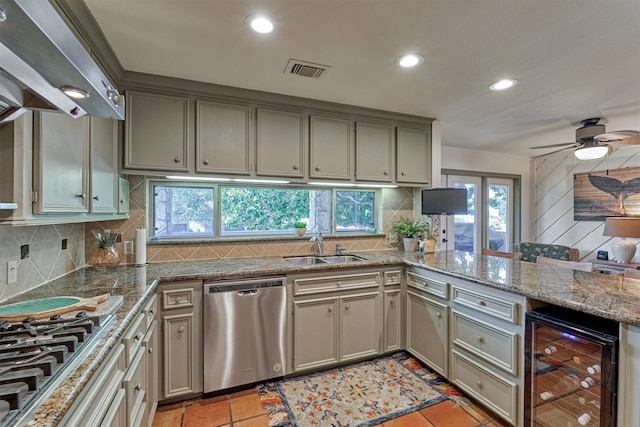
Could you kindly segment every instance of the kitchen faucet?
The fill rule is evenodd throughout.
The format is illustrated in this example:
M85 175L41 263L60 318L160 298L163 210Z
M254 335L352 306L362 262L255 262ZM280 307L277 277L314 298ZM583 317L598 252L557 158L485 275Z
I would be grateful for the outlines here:
M322 233L318 233L317 236L313 236L310 240L312 242L317 242L317 246L318 256L322 256L323 254L323 238Z
M336 243L336 255L341 256L342 254L346 249L345 247L340 244L342 243Z

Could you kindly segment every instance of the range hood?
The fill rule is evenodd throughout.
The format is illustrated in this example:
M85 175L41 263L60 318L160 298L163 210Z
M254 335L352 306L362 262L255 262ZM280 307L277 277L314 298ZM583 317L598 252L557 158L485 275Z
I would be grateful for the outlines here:
M58 110L72 117L79 117L85 115L124 120L124 98L119 93L74 34L53 4L48 1L20 0L0 0L0 123L12 120L27 109L41 109ZM62 91L73 87L89 96L83 98L72 98Z

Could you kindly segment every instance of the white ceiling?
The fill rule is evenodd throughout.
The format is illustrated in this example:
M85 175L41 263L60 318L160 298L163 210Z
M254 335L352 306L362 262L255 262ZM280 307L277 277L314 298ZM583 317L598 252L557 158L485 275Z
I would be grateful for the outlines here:
M631 127L640 130L640 0L222 0L85 0L125 70L130 70L432 117L441 120L442 145L535 155L545 152L526 150L527 146L571 142L577 121L591 117L603 117L633 110ZM333 67L323 79L318 80L282 73L290 57ZM268 14L275 20L276 29L269 35L254 34L245 24L245 17L258 12ZM426 58L423 64L415 69L400 69L394 61L406 52L418 52ZM488 84L503 77L517 77L519 84L507 92L489 92ZM559 140L547 137L556 130Z

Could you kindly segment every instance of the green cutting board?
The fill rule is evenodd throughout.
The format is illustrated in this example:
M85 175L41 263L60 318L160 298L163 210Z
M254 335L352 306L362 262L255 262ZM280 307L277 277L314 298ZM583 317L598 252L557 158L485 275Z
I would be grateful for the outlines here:
M27 301L6 305L0 305L0 319L11 321L20 321L26 318L31 317L39 319L78 310L95 310L98 304L105 301L109 298L109 293L91 298L83 298L71 296L64 296L47 298Z

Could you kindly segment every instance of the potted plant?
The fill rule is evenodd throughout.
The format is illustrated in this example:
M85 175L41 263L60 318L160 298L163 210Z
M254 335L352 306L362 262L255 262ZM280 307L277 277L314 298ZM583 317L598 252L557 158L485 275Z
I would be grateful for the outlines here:
M429 226L426 222L418 219L414 220L410 218L405 218L393 224L391 231L403 238L403 243L405 251L412 252L416 250L417 244L417 237L421 234L428 234Z
M294 224L294 230L297 235L301 237L306 233L306 223L302 221L296 221Z

